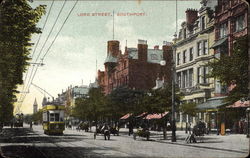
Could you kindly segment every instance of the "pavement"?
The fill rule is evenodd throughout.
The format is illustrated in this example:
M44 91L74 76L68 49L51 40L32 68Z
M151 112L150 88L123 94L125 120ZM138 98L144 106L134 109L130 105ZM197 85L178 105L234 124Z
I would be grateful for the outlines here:
M99 136L95 139L93 139L93 133L89 132L78 131L70 129L66 129L64 132L64 136L50 136L44 135L41 126L33 126L33 130L25 134L17 135L7 131L11 129L5 128L0 135L0 150L2 146L3 155L10 157L15 157L17 156L10 152L16 152L10 148L20 149L24 152L15 154L23 155L32 153L36 158L41 157L108 157L210 157L247 157L249 153L249 140L245 135L237 134L233 134L222 136L213 134L204 136L203 141L201 142L188 144L184 141L187 135L184 131L176 131L177 138L177 142L171 142L171 132L167 132L167 140L163 140L162 132L151 131L150 141L148 141L144 138L133 139L133 136L128 136L128 129L124 128L120 129L120 136L111 136L111 141L105 141L103 136ZM29 140L22 140L28 136ZM44 153L50 156L43 156ZM24 128L28 131L28 126ZM42 154L37 155L38 152ZM94 131L93 127L92 131Z

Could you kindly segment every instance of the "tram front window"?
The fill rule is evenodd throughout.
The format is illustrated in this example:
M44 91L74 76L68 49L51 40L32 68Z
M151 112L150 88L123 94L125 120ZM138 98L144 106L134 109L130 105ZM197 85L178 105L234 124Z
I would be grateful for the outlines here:
M50 113L50 121L59 121L59 113Z

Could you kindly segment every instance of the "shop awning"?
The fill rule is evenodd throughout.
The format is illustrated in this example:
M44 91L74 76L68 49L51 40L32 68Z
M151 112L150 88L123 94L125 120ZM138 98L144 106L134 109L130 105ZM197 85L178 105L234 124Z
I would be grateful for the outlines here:
M209 99L205 102L197 105L197 109L200 110L213 110L218 108L227 104L228 103L224 102L224 99L227 97L213 97L215 98L211 98Z
M249 100L247 101L242 101L240 100L231 105L227 106L227 108L241 108L250 107L250 101Z
M227 37L223 38L215 42L210 48L215 48L223 44L227 41Z
M154 119L160 119L167 115L169 112L165 112L161 114L149 114L142 119L145 119L149 120Z
M146 112L144 112L136 116L136 118L139 118L144 116L148 113Z
M125 120L132 116L132 115L133 114L129 113L125 115L120 118L121 120Z

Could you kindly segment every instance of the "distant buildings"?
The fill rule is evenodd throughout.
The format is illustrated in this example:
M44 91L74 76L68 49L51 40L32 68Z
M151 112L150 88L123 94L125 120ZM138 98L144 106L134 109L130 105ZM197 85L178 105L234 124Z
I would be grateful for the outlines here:
M114 41L108 41L107 52L107 56L104 64L106 69L103 71L98 70L98 83L103 89L105 94L109 94L113 90L118 87L123 86L133 89L147 90L151 89L155 86L155 82L157 78L162 80L163 78L167 82L171 82L171 62L172 50L171 43L165 42L161 50L158 45L153 48L155 49L148 49L147 41L143 40L138 40L137 48L125 48L125 53L124 51L123 55L119 48L119 41L112 40Z
M38 111L38 106L36 98L35 99L35 100L33 104L33 114L37 113Z

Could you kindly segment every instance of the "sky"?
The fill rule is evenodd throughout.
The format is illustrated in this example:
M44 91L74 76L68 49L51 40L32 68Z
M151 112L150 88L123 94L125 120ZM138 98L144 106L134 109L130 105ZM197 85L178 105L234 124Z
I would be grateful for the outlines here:
M48 52L43 61L44 66L39 66L32 82L36 85L45 90L53 96L57 97L59 93L66 90L70 85L74 86L87 85L95 80L96 74L96 60L97 62L97 69L104 70L104 61L107 54L107 41L113 40L113 21L114 23L114 39L120 41L120 48L124 53L124 48L127 40L127 47L137 47L138 39L147 40L149 49L156 45L162 46L164 41L172 41L176 28L176 2L173 0L149 1L142 0L138 1L128 0L130 1L112 1L108 0L98 1L93 1L79 0L52 46L51 44L75 2L74 0L67 0L63 9L53 30L51 29L63 5L64 0L55 0L49 15L48 12L53 0L34 0L31 4L32 8L41 5L47 5L46 13L38 23L38 27L43 28L45 21L47 15L48 17L47 22L44 29L41 34L35 34L31 37L34 44L31 48L31 63L40 62L42 57L50 47ZM38 108L41 108L41 103L44 96L51 97L32 85L30 87L28 81L32 81L31 76L32 64L24 74L24 85L19 85L18 89L22 92L16 96L18 99L16 105L20 105L21 112L25 114L32 113L34 100L36 99L38 104ZM189 8L200 9L200 0L190 1L177 0L177 15L178 29L180 25L186 19L185 11ZM88 13L106 13L111 16L86 16ZM141 14L139 16L131 15L133 13ZM130 14L130 16L120 16L126 14ZM113 10L114 12L114 22L113 19ZM34 48L37 43L37 49ZM39 42L37 41L41 35ZM40 57L37 56L40 52ZM48 37L50 31L51 35ZM46 38L48 39L45 44Z

